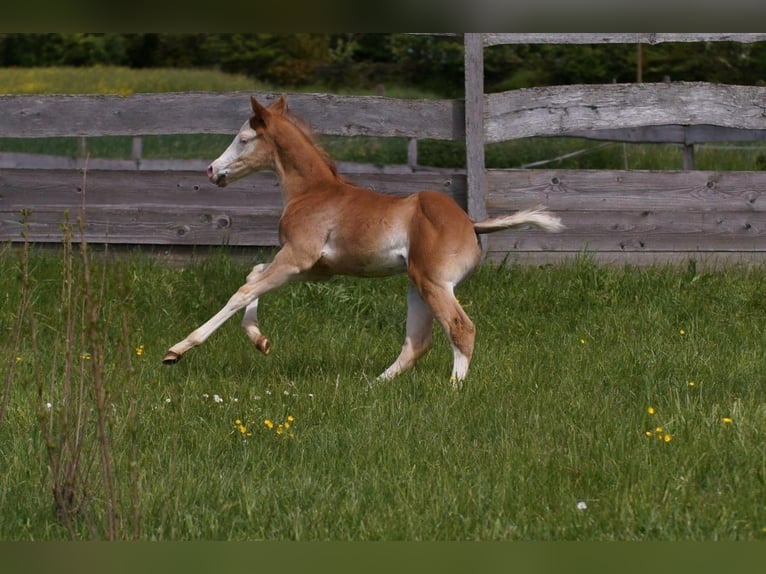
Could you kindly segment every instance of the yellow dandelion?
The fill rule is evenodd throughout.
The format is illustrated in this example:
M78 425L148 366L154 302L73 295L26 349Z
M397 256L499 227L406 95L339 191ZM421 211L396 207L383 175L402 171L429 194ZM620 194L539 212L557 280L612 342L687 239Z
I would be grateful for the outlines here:
M270 419L266 419L264 420L264 424L269 430L273 429L274 425L274 424Z
M17 356L15 359L16 363L20 363L22 361L22 357L21 356Z
M724 417L723 416L722 421L724 424L731 424L733 421L733 419L729 417Z
M669 443L672 439L671 435L668 433L666 433L662 438L665 443Z
M679 329L679 334L682 336L684 336L686 333L685 329L681 328L683 329Z
M644 433L646 437L651 438L653 435L652 431L645 431L645 433Z
M238 426L242 425L241 424L241 420L240 419L236 419L235 421L235 425Z
M650 405L647 409L647 413L650 415L654 415L655 413L655 409L651 406Z
M283 424L279 424L281 425L278 425L276 431L275 431L277 435L282 435L284 431L284 427L285 428Z
M587 343L585 339L581 338L579 341L581 345L585 345Z
M136 347L135 351L137 356L139 357L143 355L144 351L144 345L140 345Z
M663 432L664 430L662 426L658 426L655 428L655 432L658 434L664 433Z
M688 381L687 386L691 388L695 387L696 385L695 381L691 380L692 381Z
M81 354L80 357L83 360L90 360L91 358L91 357L90 353L86 352L85 352Z
M291 426L292 425L288 422L284 422L282 426L283 426L285 430L289 429Z
M286 419L287 421L291 423L295 421L295 419L292 415L288 415Z

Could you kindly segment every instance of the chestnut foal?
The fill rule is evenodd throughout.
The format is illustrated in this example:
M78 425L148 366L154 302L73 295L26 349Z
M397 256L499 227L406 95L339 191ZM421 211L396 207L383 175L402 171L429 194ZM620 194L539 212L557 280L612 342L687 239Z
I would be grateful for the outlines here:
M451 342L454 357L451 381L455 387L466 377L474 346L475 328L453 293L454 288L476 268L482 255L477 235L530 223L548 231L559 231L563 227L559 219L541 208L473 222L459 205L448 196L438 191L424 191L405 197L388 196L357 186L340 176L333 161L315 145L305 124L289 112L283 96L266 108L251 97L253 115L244 124L229 147L208 167L207 176L220 187L263 168L274 168L282 185L284 209L279 226L280 249L271 263L256 265L225 306L206 322L168 350L162 362L175 363L191 348L199 345L240 309L245 308L242 326L254 345L266 355L270 350L270 342L260 331L257 320L258 297L292 281L325 279L337 274L372 277L406 272L410 281L405 341L398 357L377 379L387 381L412 366L431 346L433 319L440 323Z

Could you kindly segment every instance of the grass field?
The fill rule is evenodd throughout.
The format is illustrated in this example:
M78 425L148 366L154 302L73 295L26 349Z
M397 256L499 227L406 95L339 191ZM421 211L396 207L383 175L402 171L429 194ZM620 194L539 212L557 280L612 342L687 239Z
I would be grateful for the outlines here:
M256 262L268 260L269 252L254 251L250 263L222 249L175 267L141 253L82 256L68 241L56 249L24 251L0 245L0 330L3 339L0 406L0 540L122 539L179 540L766 540L766 385L763 378L766 313L766 267L745 266L702 272L693 267L601 268L584 257L560 266L483 266L457 293L478 327L477 347L468 380L459 392L448 384L452 352L440 331L431 352L411 371L388 384L369 384L398 354L404 335L406 279L364 280L340 278L328 283L294 285L262 299L260 323L275 348L264 358L247 341L236 318L172 368L159 363L166 350L221 307ZM678 168L679 150L615 145L596 148L558 167L615 167ZM488 150L487 164L534 161L579 149L575 140L534 140ZM145 157L215 157L231 137L202 139L145 138ZM403 142L329 141L326 146L337 159L404 158ZM696 160L701 169L756 169L760 151L707 159L700 149ZM74 154L73 140L0 141L0 150ZM460 161L461 149L427 141L419 151L424 163L450 165ZM80 75L79 90L122 93L112 71L102 70L89 80ZM128 139L106 138L88 143L91 152L106 158L130 154ZM214 89L212 80L199 77L209 88L173 83L168 89ZM49 82L36 91L69 93ZM162 87L157 77L135 91ZM11 85L0 72L0 92ZM71 71L60 83L79 77Z
M464 388L454 392L448 383L451 353L441 331L431 352L412 370L389 384L369 385L397 354L403 338L406 280L401 277L373 281L341 278L328 283L294 285L262 299L260 322L275 348L264 358L248 342L234 319L174 367L160 365L165 349L220 308L251 266L223 252L174 268L142 255L100 256L84 264L76 248L73 255L5 249L0 256L5 394L0 433L0 539L131 538L166 540L765 540L766 418L763 371L766 316L764 269L742 267L707 273L671 268L601 268L584 258L556 267L483 266L458 292L478 328L477 352Z

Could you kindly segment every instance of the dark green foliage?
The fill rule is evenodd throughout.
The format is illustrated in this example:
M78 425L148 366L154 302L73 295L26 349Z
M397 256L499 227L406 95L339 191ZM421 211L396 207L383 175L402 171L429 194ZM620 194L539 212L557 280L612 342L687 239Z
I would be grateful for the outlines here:
M387 84L410 86L445 97L460 97L463 92L463 45L460 37L402 34L348 33L294 33L290 34L240 33L183 34L177 33L89 34L85 33L13 34L0 34L0 62L3 66L126 65L132 67L216 68L226 72L245 74L261 82L281 87L294 88L317 85L333 88L368 89ZM496 45L485 50L485 89L490 92L535 86L581 83L635 82L638 78L639 49L635 44L595 45L549 45ZM761 85L766 64L766 43L709 42L705 43L672 43L642 46L641 80L648 82L672 81L701 81Z

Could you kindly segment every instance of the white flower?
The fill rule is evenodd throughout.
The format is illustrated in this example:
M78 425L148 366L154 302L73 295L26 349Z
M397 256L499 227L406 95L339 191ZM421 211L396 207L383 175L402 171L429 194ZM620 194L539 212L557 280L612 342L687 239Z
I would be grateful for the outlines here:
M222 403L223 401L223 400L218 394L214 394L213 397L214 402L218 403Z
M209 398L209 394L205 393L204 392L202 396L204 399L208 399Z
M577 510L582 511L587 510L588 507L586 502L582 500L579 500L576 505Z
M170 403L171 401L172 400L168 397L169 398L165 398L165 403Z
M46 410L49 410L49 412L52 408L52 403L50 402L46 402L45 405Z

